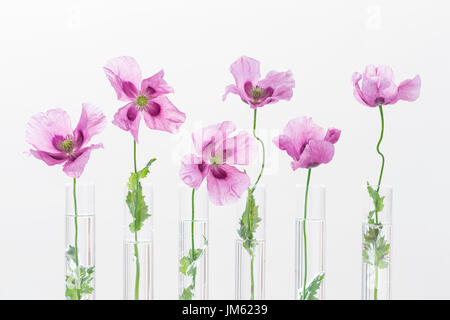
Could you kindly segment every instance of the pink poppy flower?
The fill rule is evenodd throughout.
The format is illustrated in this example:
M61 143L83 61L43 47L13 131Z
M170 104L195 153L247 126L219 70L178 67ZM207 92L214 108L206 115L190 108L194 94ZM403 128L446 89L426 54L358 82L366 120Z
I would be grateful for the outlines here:
M290 120L284 129L282 134L272 140L279 149L286 151L293 159L291 163L292 169L305 168L310 169L330 162L334 155L334 145L339 139L341 131L337 129L331 128L327 132L322 128L314 123L311 118L301 117Z
M122 101L128 102L124 107L120 108L114 117L113 124L126 131L130 131L137 143L140 121L142 117L147 125L150 129L165 131L172 133L176 133L181 125L185 122L186 117L184 113L178 110L166 96L166 94L174 92L172 87L169 86L163 78L164 74L163 70L148 78L142 80L141 71L139 66L134 58L124 56L115 58L109 61L104 68L106 75L117 94L117 98Z
M357 72L352 74L352 81L354 88L354 96L360 103L370 107L376 107L382 105L395 104L398 100L414 101L419 97L421 84L421 79L419 75L412 79L408 79L402 82L397 86L394 82L394 76L391 68L383 65L376 67L372 65L368 65L365 70L364 75ZM360 87L359 82L362 78L362 86Z
M256 146L252 137L245 132L241 132L234 136L230 137L231 133L237 129L232 122L226 121L221 123L209 126L198 131L192 134L192 137L196 154L185 155L182 160L180 171L180 177L187 185L193 188L198 189L206 177L209 197L214 204L219 205L224 205L237 201L250 185L250 180L247 174L237 169L234 165L248 165L254 154Z
M278 102L280 100L291 100L295 83L291 71L283 72L270 71L264 79L260 80L260 62L251 58L243 56L237 60L231 65L230 70L235 80L235 84L228 85L222 99L225 100L228 94L231 93L239 95L244 102L248 104L254 109L269 104Z
M99 148L103 148L103 144L88 144L93 136L100 133L104 128L106 124L106 119L102 112L96 107L83 102L81 116L79 122L75 130L72 130L71 122L67 113L61 109L54 109L32 116L27 125L26 138L27 142L35 148L29 151L34 157L43 161L50 166L59 164L63 164L63 170L68 176L79 179L89 159L91 151Z

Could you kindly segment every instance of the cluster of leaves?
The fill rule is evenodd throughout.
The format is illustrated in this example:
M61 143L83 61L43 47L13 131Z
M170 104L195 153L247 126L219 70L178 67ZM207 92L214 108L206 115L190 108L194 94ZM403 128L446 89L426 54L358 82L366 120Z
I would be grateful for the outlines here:
M253 193L255 188L249 188L248 193L245 209L240 220L240 227L238 231L238 234L243 241L243 246L253 258L254 250L256 246L256 240L254 235L259 225L261 219L258 215L258 207L255 202L255 199Z
M317 295L319 290L325 274L322 272L315 277L313 279L308 285L304 291L301 289L299 293L299 299L302 300L318 300L318 299Z
M69 245L68 249L66 251L65 255L67 263L68 268L66 276L66 286L65 295L68 300L83 300L88 298L89 294L93 293L94 289L92 285L93 285L93 281L95 266L85 267L86 266L77 265L77 255L76 251L74 247Z
M193 300L196 283L197 267L197 262L199 258L203 255L207 247L208 243L206 238L204 236L204 245L202 248L194 249L195 250L190 249L188 255L181 258L180 261L179 272L184 275L192 278L191 284L184 288L182 295L178 298L181 300Z
M147 204L145 202L145 196L143 195L142 186L140 180L145 178L149 172L149 168L156 159L151 159L143 169L137 172L132 172L127 183L128 191L126 199L126 203L133 218L133 221L129 224L129 228L132 233L139 231L144 225L144 221L150 217Z
M368 229L364 235L362 256L364 263L368 264L380 269L385 269L388 265L388 260L390 245L386 240L382 232L383 228L382 224L378 220L378 215L384 208L384 197L380 197L379 193L367 183L368 192L373 201L374 209L369 212L368 219Z

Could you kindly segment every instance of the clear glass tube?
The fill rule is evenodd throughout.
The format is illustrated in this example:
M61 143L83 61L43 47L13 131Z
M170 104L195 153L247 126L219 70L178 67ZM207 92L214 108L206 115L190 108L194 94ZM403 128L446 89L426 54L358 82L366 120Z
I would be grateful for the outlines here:
M66 205L65 212L65 223L66 227L65 240L65 296L67 300L91 300L95 299L95 197L95 189L93 184L79 184L75 179L72 184L66 185L65 192Z
M142 184L142 191L147 208L145 217L134 219L134 213L130 212L131 209L127 203L125 204L124 225L124 300L149 300L153 299L153 217L154 213L153 196L153 189L151 184ZM126 189L126 194L128 197L128 189Z
M208 210L208 200L206 191L190 189L183 185L179 190L179 270L178 274L179 278L179 290L178 294L180 300L204 300L208 299L208 249Z
M391 298L391 265L392 261L391 252L392 228L392 203L393 189L389 186L381 186L378 190L377 186L365 186L363 192L363 198L365 200L362 229L362 300L387 300Z
M295 253L295 299L308 300L324 299L325 269L325 187L313 185L309 186L308 193L305 185L297 185L297 192L299 199L299 217L296 218L295 225L296 232Z
M265 231L266 191L264 186L258 185L255 191L252 193L253 199L249 195L243 197L240 202L238 213L238 224L237 228L239 237L236 241L236 255L235 286L235 296L237 300L261 300L265 299ZM252 199L257 210L250 210L252 207Z

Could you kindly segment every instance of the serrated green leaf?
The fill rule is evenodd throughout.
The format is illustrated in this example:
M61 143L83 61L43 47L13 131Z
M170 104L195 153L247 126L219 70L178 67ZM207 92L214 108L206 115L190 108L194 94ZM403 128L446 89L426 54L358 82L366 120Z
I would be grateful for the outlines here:
M390 245L382 234L382 225L377 225L369 227L369 228L364 235L362 258L364 263L375 266L376 267L382 269L386 268L388 265L388 260Z
M299 294L299 299L302 300L318 300L317 294L319 290L325 274L322 272L315 277L311 281L307 286L305 290L301 290Z
M254 234L259 226L261 219L258 215L258 206L256 205L254 195L253 196L254 189L249 189L247 197L246 206L239 223L240 223L240 227L238 231L238 234L243 241L243 246L252 256L256 245L256 241L254 237Z
M180 259L179 272L186 276L190 277L192 279L191 284L184 289L182 295L178 298L181 300L192 300L194 294L197 270L197 262L200 258L205 252L207 248L208 242L207 240L203 235L204 243L202 248L198 248L194 250L190 249L187 255Z
M363 247L362 258L364 263L368 264L380 269L387 268L389 255L390 245L382 234L383 225L373 218L384 209L384 202L385 196L381 197L377 191L370 186L367 181L367 188L369 195L373 201L374 209L368 213L368 229L363 236Z
M195 288L191 285L190 285L184 289L182 295L178 298L181 300L192 300L194 292L193 294L193 292Z
M132 172L129 178L127 185L129 190L127 194L126 201L129 211L133 218L133 221L129 224L129 228L132 233L139 231L144 225L144 221L150 217L147 204L145 202L145 197L143 194L142 186L140 180L144 178L148 175L150 166L157 159L151 159L143 169L137 172Z
M384 208L384 204L383 204L385 196L381 197L380 197L379 193L374 189L370 186L369 182L367 182L367 186L368 192L373 201L374 205L374 209L376 213L377 213L381 212Z
M68 300L78 300L78 298L83 300L87 298L94 290L92 283L94 278L95 266L91 266L87 267L80 265L77 266L76 255L76 251L74 247L69 245L65 253L67 266L67 271L65 279L66 286L65 295Z

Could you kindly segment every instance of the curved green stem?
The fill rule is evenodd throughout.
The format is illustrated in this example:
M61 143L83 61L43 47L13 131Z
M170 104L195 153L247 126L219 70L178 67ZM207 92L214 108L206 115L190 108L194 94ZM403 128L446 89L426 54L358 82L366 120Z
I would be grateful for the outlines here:
M253 191L255 189L262 176L264 170L265 164L265 146L262 140L256 134L256 129L257 113L257 109L254 109L253 129L253 135L257 141L261 144L262 150L262 163L260 172L256 181L253 187Z
M139 258L138 241L137 225L136 214L137 206L135 206L134 222L135 226L135 235L134 252L136 260L136 269L135 290L134 300L139 300L139 294L140 272L140 262ZM134 171L136 174L137 178L136 183L139 184L139 177L137 176L136 151L137 145L136 147L136 142L137 141L133 140L133 144L134 164ZM136 204L137 202L137 192L136 194Z
M384 133L384 118L382 106L380 104L379 108L381 119L381 131L379 140L377 144L377 153L381 156L382 160L382 163L379 177L378 182L377 189L377 191L378 193L381 186L381 182L383 174L384 169L385 159L384 155L380 150L380 145L382 141Z
M79 260L78 247L78 211L77 206L76 185L76 178L74 178L73 181L73 192L74 210L74 214L75 236L74 242L75 250L75 259L76 267L77 281L79 282L80 280ZM77 300L81 300L81 288L79 287L80 283L76 283L78 284L76 289L77 295Z
M305 197L304 208L303 229L303 233L304 253L304 274L303 289L303 293L302 295L304 300L304 298L306 293L307 275L307 245L306 226L307 210L308 198L309 188L311 173L311 167L308 171L306 186Z
M254 109L253 124L253 135L255 138L260 144L262 148L262 160L261 169L253 187L248 191L252 193L253 193L262 176L265 166L265 147L264 143L261 138L260 138L256 135L257 113L257 109ZM250 299L254 301L254 286L255 288L254 281L254 254L252 251L251 256L250 272L251 276L251 295ZM249 223L250 225L250 220Z
M382 162L378 181L377 188L377 192L378 194L380 189L384 168L385 162L385 158L383 153L380 150L380 146L383 138L384 132L384 117L383 112L382 105L380 105L379 108L381 120L381 131L379 140L376 147L377 153L381 156ZM374 300L378 300L378 283L379 269L377 263L375 266L375 277L374 282L375 280L374 289ZM375 215L375 221L378 226L379 221L378 218L378 213L376 210Z

